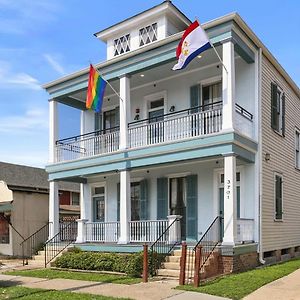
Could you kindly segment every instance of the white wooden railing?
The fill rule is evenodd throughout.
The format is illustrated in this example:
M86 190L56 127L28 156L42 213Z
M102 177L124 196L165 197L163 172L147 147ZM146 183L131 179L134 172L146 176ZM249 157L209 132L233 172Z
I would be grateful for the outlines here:
M129 222L130 228L130 242L155 242L166 229L168 226L168 220L146 220L144 221L131 221Z
M129 144L131 148L133 148L155 144L166 142L179 140L214 133L221 131L222 125L222 108L214 109L205 111L192 113L181 116L176 115L164 117L163 120L156 122L146 122L140 123L138 122L130 124L129 131Z
M242 219L237 219L237 238L238 242L250 242L254 241L254 219L250 219L240 218Z
M119 226L120 228L119 222L87 222L86 225L86 241L89 242L117 242L119 238Z
M56 144L56 162L67 161L76 159L80 158L89 157L100 154L110 153L119 150L119 130L115 130L107 133L100 132L98 133L96 132L87 134L76 137L58 141Z

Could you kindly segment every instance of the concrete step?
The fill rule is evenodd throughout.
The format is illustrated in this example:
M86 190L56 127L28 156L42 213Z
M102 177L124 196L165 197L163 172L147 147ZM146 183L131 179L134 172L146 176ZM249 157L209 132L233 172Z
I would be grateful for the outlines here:
M164 269L160 269L157 271L157 275L160 276L171 277L175 278L179 278L179 270L174 270Z
M180 256L167 256L166 258L166 262L175 262L173 263L177 262L175 263L180 263Z

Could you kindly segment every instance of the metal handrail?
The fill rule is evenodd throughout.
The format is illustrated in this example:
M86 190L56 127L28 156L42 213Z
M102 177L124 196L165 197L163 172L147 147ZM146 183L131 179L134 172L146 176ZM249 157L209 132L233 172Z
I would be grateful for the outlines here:
M250 120L251 121L253 121L253 114L252 114L244 108L238 104L236 103L235 105L236 111L242 115L246 118Z
M74 225L76 225L76 232L77 230L77 223L75 220L67 223L70 223L61 229L61 230L45 243L44 247L45 253L45 268L46 268L48 264L72 243L76 240L77 232L74 236L72 231L70 236L70 239L66 238L66 233L69 233L69 229ZM62 241L60 238L62 235L64 238ZM53 255L48 255L48 251L51 254Z
M53 223L52 222L48 222L28 237L21 242L20 245L22 248L22 259L23 265L28 264L28 258L32 258L33 254L37 250L37 246L41 245L41 249L43 247L45 242L48 237L49 231L49 225ZM25 253L24 248L26 247L27 251L29 245L29 252L26 253L26 256ZM43 237L39 238L40 233L42 233Z

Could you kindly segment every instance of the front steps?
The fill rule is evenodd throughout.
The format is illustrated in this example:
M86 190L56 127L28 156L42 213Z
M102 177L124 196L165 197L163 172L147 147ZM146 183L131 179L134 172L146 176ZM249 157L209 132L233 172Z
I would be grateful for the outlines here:
M181 250L174 250L171 255L166 257L166 261L163 263L162 268L157 271L157 275L161 277L166 277L175 279L179 279L180 272L180 268ZM204 266L200 272L200 279L206 279L215 276L219 273L219 253L216 249L206 262ZM186 261L186 278L194 274L194 256L189 256L189 252L188 250ZM193 281L193 278L189 278L189 280Z

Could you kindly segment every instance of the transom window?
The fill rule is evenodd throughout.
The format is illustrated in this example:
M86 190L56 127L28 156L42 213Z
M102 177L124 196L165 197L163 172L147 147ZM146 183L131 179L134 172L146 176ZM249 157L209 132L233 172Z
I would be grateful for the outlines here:
M114 40L114 56L116 56L124 53L130 51L130 34L125 34L127 35L122 36L119 38Z
M148 44L157 40L157 23L153 23L153 24L140 29L139 32L139 46L142 46Z
M295 161L296 159L295 164L296 168L300 169L300 131L298 130L296 130L295 135Z

